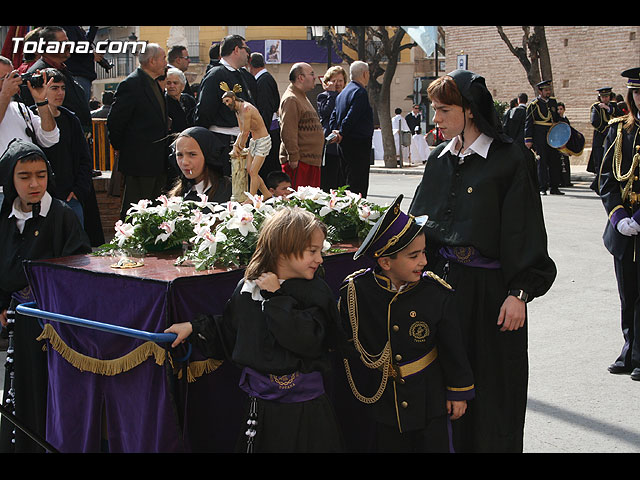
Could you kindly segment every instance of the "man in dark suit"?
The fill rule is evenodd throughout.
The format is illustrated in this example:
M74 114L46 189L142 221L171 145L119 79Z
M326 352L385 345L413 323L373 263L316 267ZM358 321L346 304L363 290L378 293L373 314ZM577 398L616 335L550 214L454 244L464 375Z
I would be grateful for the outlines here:
M412 135L421 133L421 125L422 117L419 104L414 104L411 112L406 115L405 119Z
M337 141L344 165L345 179L350 191L367 196L369 181L369 171L372 145L373 129L373 113L366 88L370 76L368 64L361 61L351 63L350 70L351 82L337 95L335 108L330 121L330 128L337 136L333 141Z
M266 69L263 54L254 51L250 57L248 68L256 80L256 92L255 99L256 105L270 134L272 142L272 147L269 154L266 158L260 172L260 176L265 178L269 172L276 170L281 170L279 161L280 135L280 127L277 115L280 101L280 96L276 80Z
M125 183L121 214L123 220L131 203L136 203L142 199L155 200L161 193L167 177L168 143L168 118L166 100L155 78L163 75L167 64L165 52L158 44L147 44L145 52L140 55L140 66L120 83L116 91L113 105L107 119L107 125L110 142L118 154L118 170L125 176Z
M517 106L509 110L508 114L505 117L503 125L504 131L507 135L513 139L516 144L524 148L525 148L524 139L524 132L526 113L526 105L528 101L528 96L525 92L518 95L518 102Z

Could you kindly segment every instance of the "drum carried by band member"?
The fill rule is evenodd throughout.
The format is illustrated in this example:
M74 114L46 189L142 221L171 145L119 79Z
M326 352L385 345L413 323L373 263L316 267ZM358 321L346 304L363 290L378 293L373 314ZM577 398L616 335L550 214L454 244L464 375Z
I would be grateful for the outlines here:
M551 126L547 134L547 143L552 147L557 149L566 155L573 156L578 156L582 154L585 143L585 139L584 135L567 123L563 122L559 122Z

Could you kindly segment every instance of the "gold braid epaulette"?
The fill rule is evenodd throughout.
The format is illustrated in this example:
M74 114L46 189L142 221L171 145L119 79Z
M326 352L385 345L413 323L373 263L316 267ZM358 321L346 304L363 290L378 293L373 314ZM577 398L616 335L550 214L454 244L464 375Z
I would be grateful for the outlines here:
M621 121L624 121L626 117L624 116L620 116L622 117L615 117L609 120L608 123L610 125L614 124Z
M343 284L345 284L349 282L352 279L362 274L368 270L367 268L363 268L363 269L358 270L350 274L343 280Z
M453 287L449 284L443 279L433 272L431 271L424 271L427 276L441 284L442 286L451 291L454 291Z

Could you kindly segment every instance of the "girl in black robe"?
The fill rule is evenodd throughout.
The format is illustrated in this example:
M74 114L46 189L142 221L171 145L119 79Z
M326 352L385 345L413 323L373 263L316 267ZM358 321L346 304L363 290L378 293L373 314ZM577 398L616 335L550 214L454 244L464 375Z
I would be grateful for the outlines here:
M284 208L275 213L262 227L255 253L246 270L244 279L239 283L221 316L202 315L191 322L172 325L167 331L178 334L173 346L177 346L187 337L202 354L211 358L230 359L242 369L240 388L248 394L247 422L238 443L238 450L261 452L338 452L343 450L342 437L324 387L324 377L330 370L329 352L342 338L336 300L330 288L319 275L326 229L310 212L297 208Z
M230 200L232 192L231 179L223 174L222 158L223 146L219 139L212 132L202 127L190 127L178 134L173 144L174 151L170 159L170 164L174 165L173 169L176 173L173 186L169 192L170 196L180 196L187 200L199 201L198 193L206 195L209 202L218 203L224 203ZM194 140L184 147L177 143L186 138ZM193 154L197 154L198 159L193 158Z
M457 70L431 83L428 93L436 111L435 120L448 142L439 145L430 155L410 209L412 215L428 215L425 231L427 238L429 264L454 288L453 314L458 318L475 380L476 396L464 416L453 424L454 447L457 452L522 452L527 395L528 370L526 302L547 292L556 277L556 267L547 250L547 237L540 200L535 180L535 166L502 130L489 92L482 77L466 70ZM457 114L457 122L447 121L446 114Z
M15 313L15 308L18 304L33 300L23 266L23 261L45 259L91 252L90 242L73 210L64 203L50 195L54 190L53 174L45 155L39 147L23 140L16 139L11 142L0 159L0 183L3 187L4 197L0 210L0 319L10 332L10 345L14 352L7 352L12 361L6 364L3 405L9 409L23 425L41 438L45 438L47 386L47 368L46 353L41 342L35 341L42 330L37 319ZM0 426L0 452L42 452L41 448L30 438L3 417ZM28 175L16 167L26 164L38 167L31 169L40 179L37 196L31 198L23 187L15 184Z

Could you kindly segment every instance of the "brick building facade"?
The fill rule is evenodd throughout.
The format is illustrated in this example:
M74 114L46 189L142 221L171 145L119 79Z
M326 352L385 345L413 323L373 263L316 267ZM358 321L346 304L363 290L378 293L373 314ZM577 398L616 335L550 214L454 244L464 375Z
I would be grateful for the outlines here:
M597 88L607 86L626 97L626 82L619 74L625 69L640 66L640 26L546 26L545 31L552 64L555 97L566 104L568 117L574 127L583 133L586 139L585 152L580 158L574 159L574 163L586 163L592 139L592 128L589 121L590 106L597 100ZM500 37L495 26L443 26L446 33L446 72L456 69L456 56L462 52L468 56L468 69L484 76L488 87L496 100L507 102L521 92L526 92L531 100L536 94L527 81L525 70ZM515 47L522 44L523 31L521 26L508 26L503 29Z

